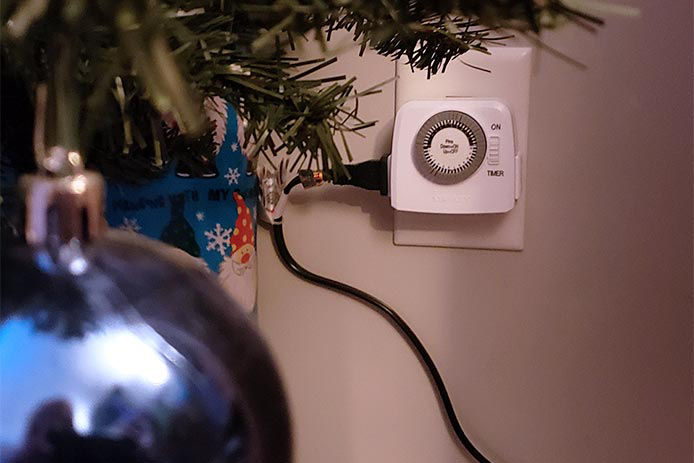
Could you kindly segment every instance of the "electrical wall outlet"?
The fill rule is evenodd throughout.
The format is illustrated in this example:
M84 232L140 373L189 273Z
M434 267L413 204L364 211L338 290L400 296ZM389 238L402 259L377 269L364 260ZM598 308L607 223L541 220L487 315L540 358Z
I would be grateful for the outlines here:
M427 79L427 71L414 71L405 63L397 63L396 100L396 119L391 166L391 202L395 210L394 241L395 245L411 245L516 250L522 250L524 234L528 113L532 49L525 47L491 48L491 56L472 52L449 64L446 72ZM467 120L462 122L478 131L472 137L443 137L438 143L439 153L430 153L429 160L424 157L423 146L417 147L417 134L429 118L448 110L470 115L479 127ZM503 169L489 165L489 142L495 130L504 129L504 136L501 140L504 159ZM455 145L466 154L454 162L443 155L452 153ZM471 145L477 144L478 154L482 137L486 155L473 158ZM496 200L489 201L480 188L493 195ZM418 154L424 161L417 166ZM507 182L488 182L501 178ZM482 109L485 105L498 111ZM481 71L473 67L482 68L490 72ZM445 201L454 197L463 199ZM419 139L420 145L427 140ZM407 124L403 123L406 114Z

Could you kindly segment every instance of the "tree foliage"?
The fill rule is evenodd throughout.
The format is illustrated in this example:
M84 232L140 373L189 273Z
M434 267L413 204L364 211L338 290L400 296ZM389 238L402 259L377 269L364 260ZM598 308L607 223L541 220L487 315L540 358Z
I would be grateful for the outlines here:
M32 95L38 83L45 83L48 89L45 145L59 145L83 152L88 162L108 175L137 181L159 175L172 160L182 157L203 162L210 131L203 116L202 102L205 97L218 96L230 101L245 122L246 151L252 161L263 155L271 162L292 154L301 162L316 162L325 168L340 169L349 151L343 135L374 124L359 118L357 99L379 90L356 91L353 77L314 78L314 72L335 61L321 59L301 61L291 55L296 40L309 36L324 43L335 30L348 30L363 51L369 48L390 59L404 59L413 67L433 74L444 71L448 62L469 51L487 52L487 44L508 38L507 29L531 33L569 21L596 23L600 20L573 9L559 0L57 0L5 0L1 7L4 71L24 83ZM182 145L170 135L191 137L184 150L166 148ZM167 130L162 119L176 119L176 131Z

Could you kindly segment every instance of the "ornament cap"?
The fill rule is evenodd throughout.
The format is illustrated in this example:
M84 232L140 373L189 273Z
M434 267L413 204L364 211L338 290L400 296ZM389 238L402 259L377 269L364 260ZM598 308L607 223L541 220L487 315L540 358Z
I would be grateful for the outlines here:
M87 242L103 234L107 228L103 218L104 200L104 180L97 172L83 171L71 175L56 177L45 175L28 175L21 178L21 186L25 196L26 215L25 232L27 243L33 246L42 246L59 249L68 244L73 245L77 242Z

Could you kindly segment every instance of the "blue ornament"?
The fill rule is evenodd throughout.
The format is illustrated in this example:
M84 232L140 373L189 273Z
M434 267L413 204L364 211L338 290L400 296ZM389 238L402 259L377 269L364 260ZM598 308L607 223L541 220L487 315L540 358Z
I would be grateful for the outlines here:
M291 461L289 418L281 382L268 351L253 324L213 278L160 243L123 231L103 232L100 182L94 174L79 173L64 178L34 177L28 187L26 243L4 248L1 272L0 347L0 462L11 463L271 463Z

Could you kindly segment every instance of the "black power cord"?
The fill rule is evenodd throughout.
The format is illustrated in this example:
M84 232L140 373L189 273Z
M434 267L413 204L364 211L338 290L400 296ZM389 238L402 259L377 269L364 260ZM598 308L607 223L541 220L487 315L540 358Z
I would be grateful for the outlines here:
M350 296L366 304L393 324L409 343L425 367L436 390L449 424L459 442L478 463L492 463L483 453L476 448L464 431L458 418L442 377L432 358L419 338L401 316L386 304L370 294L349 285L314 273L306 269L295 260L287 247L283 231L282 218L278 218L272 225L272 238L277 253L283 263L291 273L302 279L315 284ZM297 177L286 185L283 193L288 194L292 188L301 183Z

